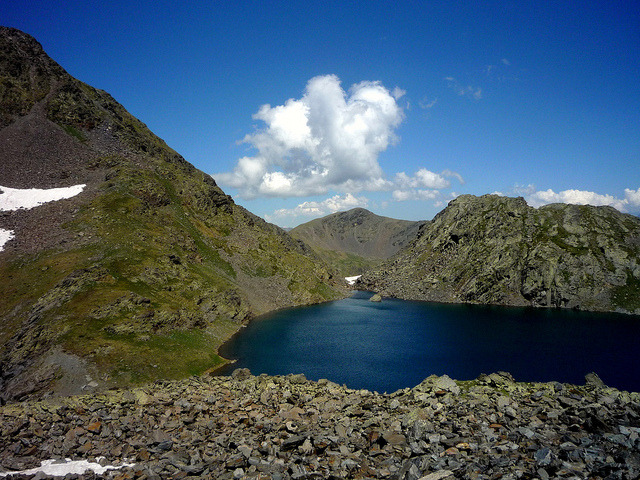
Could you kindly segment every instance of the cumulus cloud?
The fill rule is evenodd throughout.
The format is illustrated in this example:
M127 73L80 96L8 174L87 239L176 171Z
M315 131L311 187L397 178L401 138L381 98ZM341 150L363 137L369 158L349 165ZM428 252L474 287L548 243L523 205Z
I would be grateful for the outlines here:
M623 198L619 198L609 194L601 194L591 191L572 189L556 192L551 189L537 191L534 185L529 185L525 187L517 186L513 189L515 193L523 196L528 204L536 208L545 205L553 203L562 203L583 205L604 206L611 206L623 212L625 212L640 206L640 187L636 190L629 189L625 189Z
M377 157L397 140L395 130L403 120L403 113L396 100L406 93L397 86L392 93L378 82L363 82L353 85L346 93L335 75L314 77L308 83L302 98L289 100L280 106L263 105L253 118L264 123L264 127L244 137L243 141L256 149L256 155L241 158L232 172L220 173L213 175L219 183L239 189L241 195L247 199L262 196L287 197L323 194L332 190L341 192L382 189L389 189Z
M442 175L430 171L425 168L420 168L411 178L404 172L397 173L394 184L399 188L415 188L424 187L432 189L438 189L447 188L450 186L450 182Z
M417 189L415 190L393 190L392 195L393 199L398 202L412 200L434 200L440 198L441 194L439 190L429 190Z
M610 195L604 195L589 191L585 191L572 189L563 191L557 193L550 189L535 192L527 197L527 201L534 207L552 203L564 203L586 205L609 205L614 206L619 209L623 207L623 203L618 199Z
M463 177L458 173L447 169L440 173L431 172L425 168L420 168L413 176L409 176L404 172L397 173L395 179L392 183L394 189L392 193L393 200L397 201L420 200L434 200L442 197L441 190L451 187L451 183L448 177L456 178L461 184L465 183Z
M329 214L347 210L357 207L367 207L369 200L365 197L357 197L350 193L343 195L336 195L321 201L310 201L304 202L291 209L281 209L277 210L271 215L265 215L266 221L277 223L287 219L292 219L298 217L317 217L324 216Z
M640 207L640 187L636 190L634 190L626 188L625 191L625 201L629 204L636 207Z

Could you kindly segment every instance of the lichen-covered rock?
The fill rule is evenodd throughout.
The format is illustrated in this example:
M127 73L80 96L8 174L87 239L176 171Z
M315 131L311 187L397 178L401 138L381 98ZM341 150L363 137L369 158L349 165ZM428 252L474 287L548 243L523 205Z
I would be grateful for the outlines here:
M638 393L623 392L607 387L590 375L585 386L555 383L518 383L508 373L499 372L468 381L455 381L448 377L431 376L417 386L388 394L344 388L326 380L311 382L302 375L254 376L245 368L228 377L197 377L177 382L159 382L132 390L118 390L100 394L0 406L0 474L37 467L41 461L56 458L99 459L101 464L121 468L100 474L88 473L73 478L188 478L252 479L353 478L419 480L482 478L599 478L636 479L640 473L640 406Z
M454 200L429 223L424 225L413 243L379 268L363 275L357 284L361 288L375 290L384 295L408 299L514 305L526 305L640 313L640 219L611 208L558 204L549 205L536 209L528 206L523 198L512 198L489 195L479 197L464 194Z

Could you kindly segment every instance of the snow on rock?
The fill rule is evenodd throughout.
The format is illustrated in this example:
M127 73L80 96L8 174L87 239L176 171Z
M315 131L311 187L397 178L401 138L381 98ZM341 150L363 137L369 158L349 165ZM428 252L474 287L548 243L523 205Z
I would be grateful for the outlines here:
M41 205L48 202L70 198L77 195L83 191L85 184L81 184L68 187L45 189L17 189L0 186L0 211L11 211L21 209L30 209ZM4 245L14 237L14 232L9 230L0 229L0 251L4 251Z
M20 209L30 209L48 202L70 198L82 192L86 184L81 184L68 187L45 189L17 189L0 186L0 211L8 211Z
M0 229L0 251L4 251L4 244L5 244L14 237L14 232L10 230L8 230Z
M358 276L346 277L345 278L346 282L350 285L351 285L355 284L356 280L360 278L362 276L360 275L356 275Z
M97 474L103 474L108 470L121 468L135 465L126 463L120 466L113 466L109 465L103 466L98 463L81 460L72 461L68 458L63 461L59 460L45 460L41 462L41 466L28 470L18 471L0 472L0 477L5 477L9 475L34 475L40 472L47 475L57 477L63 477L69 474L76 474L80 475L90 469Z

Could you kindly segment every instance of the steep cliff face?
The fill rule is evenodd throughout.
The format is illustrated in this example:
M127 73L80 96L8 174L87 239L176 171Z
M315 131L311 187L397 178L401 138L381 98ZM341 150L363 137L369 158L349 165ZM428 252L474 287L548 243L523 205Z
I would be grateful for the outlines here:
M413 243L384 265L362 277L360 287L377 290L385 295L409 299L451 302L463 302L576 308L590 310L640 312L640 218L618 212L614 208L556 204L534 209L521 198L509 198L490 195L479 197L464 195L454 200L428 224L424 225Z
M424 222L416 222L394 219L376 215L364 208L357 208L344 212L340 212L318 219L313 220L297 227L290 232L293 237L302 240L336 269L342 276L357 275L377 265L383 260L388 258L410 243L415 237L420 227Z
M86 184L80 195L27 210L0 211L0 229L13 231L14 236L0 252L0 393L6 398L18 398L43 390L73 391L98 385L118 385L198 373L222 361L215 353L218 346L252 316L277 308L338 298L344 293L334 285L327 267L304 246L281 230L235 204L216 184L212 178L193 167L111 97L71 77L42 51L42 47L31 37L17 30L1 27L0 32L0 186L12 188L50 188Z

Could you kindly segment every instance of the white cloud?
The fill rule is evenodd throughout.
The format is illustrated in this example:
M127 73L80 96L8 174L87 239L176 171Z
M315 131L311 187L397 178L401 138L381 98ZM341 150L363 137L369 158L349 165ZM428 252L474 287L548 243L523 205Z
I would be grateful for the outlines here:
M557 193L550 189L543 191L538 191L526 197L527 202L532 206L537 207L548 204L555 203L561 203L585 205L592 205L596 206L609 205L614 207L620 210L624 210L624 202L610 195L604 195L589 191L584 191L572 189L563 191Z
M440 174L435 173L430 171L425 168L422 168L417 171L413 177L409 177L403 172L397 173L395 183L398 188L416 188L423 187L433 189L438 189L447 188L450 186L450 182Z
M287 219L290 221L299 217L319 217L340 211L345 211L357 207L367 207L369 200L365 197L357 197L350 193L343 195L336 195L321 201L310 201L304 202L291 209L281 209L277 210L271 215L265 215L265 219L270 222L277 223L281 223Z
M640 188L634 191L634 190L626 188L625 191L625 199L628 203L629 204L633 206L640 207Z
M454 77L446 77L445 79L448 83L449 87L460 96L472 97L476 100L482 99L482 90L480 87L469 85L463 85L458 82Z
M410 177L404 172L397 173L393 184L394 190L392 193L393 200L397 201L418 200L432 200L440 198L441 194L440 190L451 187L451 182L445 177L455 177L461 184L465 184L462 176L456 172L449 170L445 170L439 174L430 171L425 168L420 168L414 175Z
M83 191L85 184L68 187L47 189L17 189L0 186L0 211L9 211L21 209L30 209L51 201L59 200L73 197Z
M426 98L425 96L419 103L420 108L428 110L432 108L437 104L438 98L436 98L432 100L428 100L427 96Z
M392 192L392 196L395 201L422 200L434 200L440 198L441 194L438 190L428 190L418 189L416 190L396 190Z
M253 117L266 125L254 134L248 135L242 140L258 150L255 156L241 158L232 172L213 174L218 183L239 189L241 195L248 199L263 196L288 197L321 194L331 191L350 192L374 188L388 188L377 157L398 139L393 131L403 120L403 112L396 102L405 92L396 86L392 94L378 82L362 82L352 86L349 92L344 92L336 75L314 77L308 83L302 98L289 100L280 106L263 105Z
M508 59L504 58L502 58L501 61L505 66L510 66L511 64L511 63Z
M408 93L404 90L396 86L393 90L392 93L393 96L395 100L398 100Z
M553 203L562 203L583 205L604 206L611 206L623 212L626 212L635 207L640 207L640 187L636 190L626 188L624 198L619 198L609 194L601 194L591 191L572 189L556 192L550 189L540 191L536 189L534 185L529 185L525 187L516 185L513 192L524 197L528 204L536 208L545 205Z
M463 178L459 173L452 171L448 169L445 169L445 170L441 172L441 175L445 177L453 177L457 179L460 183L461 184L465 184L465 182Z

